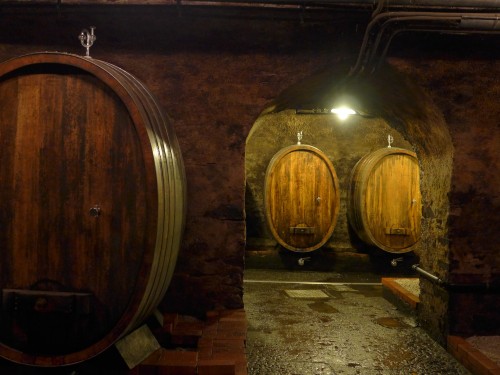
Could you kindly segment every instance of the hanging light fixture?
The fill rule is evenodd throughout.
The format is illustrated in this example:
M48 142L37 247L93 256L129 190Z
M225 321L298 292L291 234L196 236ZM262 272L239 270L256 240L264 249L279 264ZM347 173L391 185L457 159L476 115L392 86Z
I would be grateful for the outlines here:
M333 114L337 116L341 120L345 120L352 115L359 115L364 116L357 111L347 106L338 106L340 107L326 108L302 109L297 109L295 114Z
M344 120L348 118L349 116L353 115L358 114L355 110L349 107L345 106L340 106L342 107L335 107L330 110L331 113L337 115L337 116L340 120Z

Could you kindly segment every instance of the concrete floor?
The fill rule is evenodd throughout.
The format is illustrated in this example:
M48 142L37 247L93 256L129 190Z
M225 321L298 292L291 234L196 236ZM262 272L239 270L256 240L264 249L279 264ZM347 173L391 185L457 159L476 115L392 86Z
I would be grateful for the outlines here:
M374 375L428 375L433 374L448 375L464 375L471 374L442 347L430 338L424 330L420 328L412 312L398 309L383 297L379 276L367 274L345 274L326 272L245 269L244 300L248 324L247 343L248 375L310 375L351 374Z

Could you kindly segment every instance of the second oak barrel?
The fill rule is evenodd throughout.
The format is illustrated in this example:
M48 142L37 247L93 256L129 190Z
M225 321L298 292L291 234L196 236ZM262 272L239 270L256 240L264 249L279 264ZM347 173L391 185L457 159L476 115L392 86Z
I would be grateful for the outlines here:
M420 169L415 152L403 149L390 147L377 150L365 156L357 163L352 172L350 182L350 189L348 193L348 218L351 226L359 237L366 243L391 253L403 253L411 251L420 239L421 219Z

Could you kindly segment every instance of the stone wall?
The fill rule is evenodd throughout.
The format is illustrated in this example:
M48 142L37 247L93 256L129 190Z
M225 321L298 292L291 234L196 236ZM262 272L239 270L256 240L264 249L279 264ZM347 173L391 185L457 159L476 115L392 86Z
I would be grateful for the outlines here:
M250 14L221 14L216 10L183 10L159 7L64 7L8 8L1 13L0 56L2 60L35 51L58 51L85 54L77 37L83 28L96 25L97 40L90 52L91 56L119 66L139 78L157 98L172 121L178 138L186 169L188 206L185 231L176 271L162 309L201 315L209 309L242 307L245 242L245 214L244 210L245 176L244 168L245 140L259 113L282 91L295 82L345 56L355 56L356 50L338 35L349 30L357 39L362 35L356 32L356 22L309 20L298 13L292 15L280 13L256 17Z
M449 222L449 259L436 259L438 268L449 268L448 281L452 284L450 294L449 329L452 334L470 335L475 334L498 334L500 325L498 312L500 300L498 294L500 279L500 260L496 229L500 227L500 187L498 147L500 143L500 107L497 102L500 97L500 65L497 58L493 61L496 49L485 48L481 53L472 46L478 41L466 39L462 49L463 59L414 60L411 67L406 66L405 71L416 76L443 112L452 138L454 149L452 184L449 195L450 205ZM485 46L493 40L484 38Z
M338 63L356 59L366 21L356 14L350 18L333 16L309 19L308 15L233 11L230 16L207 10L191 11L159 7L44 7L34 8L3 8L0 17L0 60L35 51L53 50L84 54L77 37L82 28L96 25L97 41L91 52L92 56L120 66L142 80L157 97L174 124L186 167L188 208L184 238L174 278L162 306L164 310L202 315L207 309L242 307L245 242L245 145L246 139L259 114L288 88ZM498 156L495 147L498 143L498 80L500 67L494 56L486 55L482 51L500 51L489 44L475 43L476 60L467 63L468 54L456 55L455 50L463 45L462 40L437 44L418 38L407 45L400 45L391 64L429 92L450 128L443 129L443 119L433 106L422 116L412 110L411 101L400 102L394 86L402 82L399 77L393 82L381 80L371 87L385 87L390 94L384 101L374 101L375 106L385 103L383 118L417 148L417 154L424 157L424 173L437 167L441 176L423 187L427 233L422 264L431 271L458 282L469 280L498 283L498 248L492 238L498 225ZM448 330L447 301L430 287L426 290L424 318L438 336ZM450 192L446 166L451 160L452 150L442 146L449 130L455 151ZM457 328L462 321L456 307L451 307L453 327ZM445 198L448 193L451 205L450 220L447 224L448 202ZM484 304L483 315L496 312ZM417 108L433 104L425 98ZM475 307L467 305L470 313ZM417 101L420 96L409 96Z

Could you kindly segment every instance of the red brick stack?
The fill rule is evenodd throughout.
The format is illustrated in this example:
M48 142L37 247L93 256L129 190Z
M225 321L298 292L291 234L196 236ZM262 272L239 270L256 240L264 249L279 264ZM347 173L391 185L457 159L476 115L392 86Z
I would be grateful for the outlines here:
M206 315L206 319L202 321L192 317L175 314L164 314L164 323L162 328L154 333L163 347L154 353L131 371L129 375L247 375L246 340L247 324L245 312L242 308L237 310L210 311Z
M450 335L447 340L447 351L451 354L465 367L475 375L500 375L500 368L496 363L481 352L476 349L463 338L462 337Z

